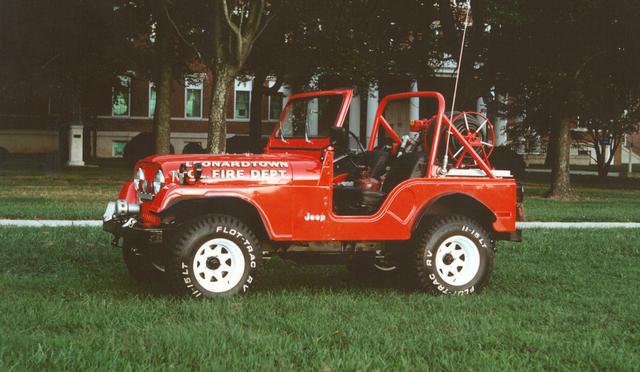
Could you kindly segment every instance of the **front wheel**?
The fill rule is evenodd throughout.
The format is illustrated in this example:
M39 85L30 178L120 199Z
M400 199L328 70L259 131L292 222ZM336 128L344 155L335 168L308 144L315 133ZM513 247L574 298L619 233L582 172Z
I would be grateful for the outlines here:
M257 238L246 225L234 217L223 215L208 215L187 224L180 229L175 238L175 244L170 249L170 258L167 266L173 286L177 291L189 294L193 297L215 297L247 292L254 281L256 271L260 264L261 258L261 252Z
M481 291L488 282L492 271L494 254L493 243L489 235L483 227L471 219L461 216L448 216L437 220L420 232L416 240L415 254L414 259L416 279L420 287L426 290L449 294L468 294Z

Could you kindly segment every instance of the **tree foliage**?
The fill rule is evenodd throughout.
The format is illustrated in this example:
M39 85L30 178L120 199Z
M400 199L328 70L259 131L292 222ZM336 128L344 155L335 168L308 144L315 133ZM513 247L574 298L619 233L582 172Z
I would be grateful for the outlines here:
M563 197L570 195L569 167L570 127L576 123L578 117L604 118L608 121L618 119L623 109L616 103L631 104L629 100L613 102L622 96L637 97L639 75L631 76L631 66L637 66L640 59L638 44L631 35L637 34L637 20L640 15L639 3L631 0L606 1L602 0L548 0L535 2L520 0L505 2L495 0L488 3L488 21L491 25L485 74L493 78L499 91L509 96L509 105L513 114L524 114L525 125L533 126L539 133L550 133L550 150L554 154L552 167L553 177L550 192L550 196Z

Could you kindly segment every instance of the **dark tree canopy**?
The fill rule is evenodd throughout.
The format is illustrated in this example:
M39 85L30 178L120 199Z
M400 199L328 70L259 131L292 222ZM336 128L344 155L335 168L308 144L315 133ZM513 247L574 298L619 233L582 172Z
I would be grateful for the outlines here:
M525 124L537 129L538 133L550 132L550 149L556 162L553 167L554 177L550 194L561 197L570 193L568 155L570 143L569 130L581 115L609 120L619 118L624 105L629 105L637 96L640 76L631 72L640 60L639 45L634 38L639 32L637 19L640 15L640 2L629 0L606 1L602 0L559 0L531 1L518 0L509 2L491 1L488 6L488 21L491 25L485 74L489 78L493 78L498 90L509 96L509 106L513 114L525 114Z

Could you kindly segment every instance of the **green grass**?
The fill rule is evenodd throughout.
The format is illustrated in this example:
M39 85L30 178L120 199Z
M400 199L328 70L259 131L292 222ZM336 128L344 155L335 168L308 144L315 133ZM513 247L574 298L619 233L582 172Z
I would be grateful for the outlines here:
M561 369L582 370L636 370L640 364L640 267L640 230L526 230L524 243L500 243L492 282L483 294L466 297L450 297L408 292L390 285L363 284L352 281L342 267L308 267L275 260L267 265L249 296L206 301L199 301L167 295L160 287L141 287L128 278L117 250L110 248L107 234L93 228L0 228L0 370L84 369L133 370L161 369L250 370L421 370L438 369L461 370Z
M592 188L576 187L575 192L579 199L572 201L560 201L547 199L543 196L549 187L538 184L525 184L525 218L529 221L581 221L600 222L604 221L621 222L640 222L640 190Z
M13 163L8 167L0 169L0 218L21 219L100 219L108 201L116 199L123 182L127 179L132 177L132 172L129 168L109 166L86 168L67 168L57 172L47 172L30 159Z

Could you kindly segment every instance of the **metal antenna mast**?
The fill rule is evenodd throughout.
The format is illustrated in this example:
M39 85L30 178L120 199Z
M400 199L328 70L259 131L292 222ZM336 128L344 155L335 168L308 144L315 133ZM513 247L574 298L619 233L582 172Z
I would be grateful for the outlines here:
M468 27L469 14L470 10L470 0L468 0L463 31L462 39L457 67L456 72L456 76L454 90L449 118L451 121L453 118L453 114L455 106L460 72L461 65L466 36L466 32ZM444 156L443 165L441 172L444 175L447 171L448 161L449 145L451 133L451 128L450 126L447 133L446 144L446 148Z

